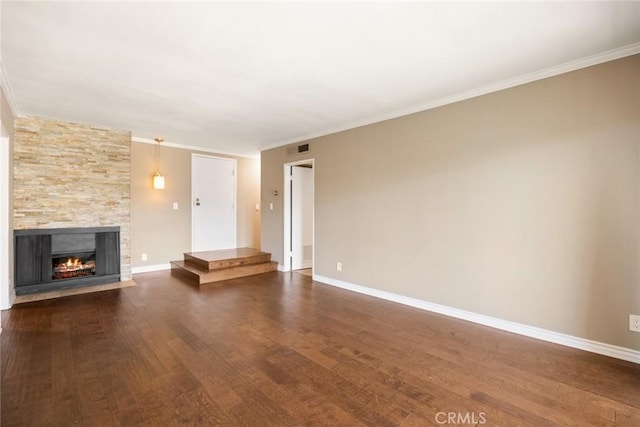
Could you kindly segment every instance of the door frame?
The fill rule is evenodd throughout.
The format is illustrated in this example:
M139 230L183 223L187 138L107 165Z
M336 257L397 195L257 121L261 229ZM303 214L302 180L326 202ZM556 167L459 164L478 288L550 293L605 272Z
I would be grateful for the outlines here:
M195 218L194 220L195 212L195 199L193 181L194 183L194 172L193 168L194 158L196 157L229 161L233 162L234 168L234 190L233 188L234 195L233 199L234 211L234 225L235 231L234 242L235 242L234 246L237 246L237 190L238 170L237 159L224 157L192 153L190 168L191 169L190 192L191 226L191 251L195 252L194 242L195 244Z
M283 241L283 262L282 271L287 272L292 271L291 248L291 193L289 168L293 166L311 164L312 168L312 198L313 202L312 219L312 271L315 271L315 182L315 163L314 158L285 163L283 167L284 182L283 189L283 199L284 204L283 209L284 226Z
M0 168L2 176L0 178L0 309L10 309L13 301L11 277L14 275L9 272L13 270L13 265L10 265L10 243L12 240L10 226L10 178L13 170L12 166L10 148L9 150L10 140L4 128L0 122Z

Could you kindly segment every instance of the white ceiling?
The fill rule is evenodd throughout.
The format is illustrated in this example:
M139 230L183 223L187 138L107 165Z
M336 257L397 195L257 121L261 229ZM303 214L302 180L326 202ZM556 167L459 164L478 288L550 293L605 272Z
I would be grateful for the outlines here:
M14 2L2 0L2 62L19 114L41 116L130 130L141 139L162 135L167 141L245 155L270 147L421 109L486 86L626 46L637 52L640 40L640 2L473 2L469 3L399 2L262 2L258 3L112 2Z

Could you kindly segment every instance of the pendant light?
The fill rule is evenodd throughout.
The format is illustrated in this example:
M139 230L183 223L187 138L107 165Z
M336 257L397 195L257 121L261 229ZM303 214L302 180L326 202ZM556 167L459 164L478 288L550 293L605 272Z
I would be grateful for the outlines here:
M163 190L165 187L165 180L164 176L160 173L159 166L160 145L163 141L163 139L159 137L154 138L156 142L155 155L155 169L156 171L153 177L153 188L159 190Z

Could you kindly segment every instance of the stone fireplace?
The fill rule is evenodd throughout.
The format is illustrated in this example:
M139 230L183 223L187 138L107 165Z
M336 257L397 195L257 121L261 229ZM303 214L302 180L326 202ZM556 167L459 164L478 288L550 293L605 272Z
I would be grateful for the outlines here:
M17 295L73 288L120 281L120 260L119 227L96 227L94 228L67 228L20 230L14 231L15 290Z
M45 291L57 287L72 287L131 279L130 231L131 132L33 117L20 117L15 120L13 165L14 169L14 282L16 294ZM35 250L41 257L30 261L31 266L20 263L18 258L32 255Z

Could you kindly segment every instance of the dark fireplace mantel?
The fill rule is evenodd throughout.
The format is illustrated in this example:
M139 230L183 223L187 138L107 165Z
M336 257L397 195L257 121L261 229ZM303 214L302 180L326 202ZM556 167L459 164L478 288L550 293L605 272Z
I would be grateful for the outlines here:
M36 293L116 282L120 280L120 246L119 237L120 227L93 227L89 228L63 228L18 230L14 230L14 276L16 295Z

